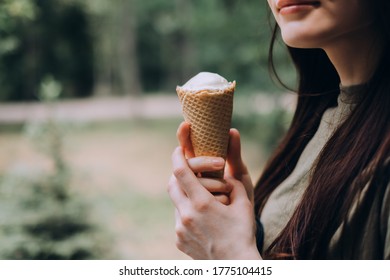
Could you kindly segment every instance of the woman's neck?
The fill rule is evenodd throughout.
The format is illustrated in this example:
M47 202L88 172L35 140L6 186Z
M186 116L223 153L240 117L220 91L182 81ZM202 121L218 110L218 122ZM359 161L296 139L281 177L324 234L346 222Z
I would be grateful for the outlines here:
M373 30L372 26L367 26L367 28L358 32L349 34L341 38L335 40L330 44L322 49L324 49L339 75L340 79L342 85L347 86L367 83L371 78L379 61L382 52L383 46L382 42L378 33Z

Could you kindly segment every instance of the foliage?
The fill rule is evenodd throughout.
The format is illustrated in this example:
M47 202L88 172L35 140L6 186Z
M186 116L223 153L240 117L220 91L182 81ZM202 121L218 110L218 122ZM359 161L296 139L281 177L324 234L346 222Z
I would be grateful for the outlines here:
M271 84L267 72L268 43L270 36L266 3L255 0L247 1L209 0L177 1L161 1L137 1L138 15L138 57L144 86L146 90L165 90L172 91L178 83L183 82L199 71L208 71L221 73L230 80L235 79L241 88L252 89L256 88L271 89Z
M123 76L119 73L125 69L119 65L125 60L130 68L130 60L121 50L122 45L126 46L131 36L135 50L128 54L136 62L132 69L126 69L138 78L140 86L145 92L167 91L173 93L176 85L184 82L199 71L210 71L219 73L231 80L235 79L241 92L256 89L269 91L276 90L269 76L267 63L270 34L269 12L266 2L254 0L245 1L217 0L194 0L180 1L156 0L152 1L134 0L98 0L94 1L85 1L93 28L93 36L95 40L95 61L98 83L106 85L113 92L121 92ZM276 60L282 75L290 84L294 84L295 78L284 48L279 46L276 55ZM126 93L135 93L137 86L133 80L133 91ZM123 18L132 18L127 23Z
M0 259L89 259L101 257L102 249L97 228L88 219L88 212L85 203L75 194L70 191L71 173L63 155L63 137L61 125L50 118L46 123L30 124L25 128L26 135L52 160L52 167L51 171L15 170L0 177ZM54 95L59 93L60 84L55 80L48 78L42 86L41 98L46 102L53 100ZM58 91L53 95L48 92L53 89Z
M87 96L91 94L93 83L93 61L92 42L86 14L82 7L77 2L61 0L52 1L40 0L8 0L0 2L0 88L0 100L36 100L40 84L45 75L52 75L62 83L66 93L63 97L74 96Z
M266 1L250 0L245 1L219 0L155 0L151 1L135 0L7 0L0 2L0 100L29 100L36 99L39 84L46 75L52 75L64 85L64 97L81 97L91 95L93 90L97 94L138 94L142 92L168 91L173 93L177 84L183 83L197 72L204 71L218 72L230 80L236 80L241 91L256 90L270 91L276 90L268 74L267 60L270 37L269 13ZM295 78L284 47L279 47L275 59L282 75L289 84L294 84Z
M95 234L95 227L87 222L86 211L81 201L64 191L65 185L68 179L59 169L52 174L39 174L41 179L30 174L21 172L8 174L2 177L0 182L1 204L0 202L1 211L0 244L1 248L0 259L87 259L96 258L99 250L96 239L91 238Z

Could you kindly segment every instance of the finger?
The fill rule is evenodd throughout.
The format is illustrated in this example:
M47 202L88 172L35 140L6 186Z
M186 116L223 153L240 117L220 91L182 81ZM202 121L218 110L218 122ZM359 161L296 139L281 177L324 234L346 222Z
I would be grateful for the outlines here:
M237 129L232 128L234 129L230 129L229 136L230 134L229 142L227 159L227 163L228 173L235 178L239 180L243 177L241 176L248 174L248 172L247 168L243 162L242 160L241 151L241 144L240 135Z
M230 201L231 203L242 202L248 202L250 201L247 195L247 192L243 184L239 181L231 177L225 179L227 184L232 185L232 190L230 194Z
M185 238L185 233L183 225L181 220L181 216L178 210L179 209L175 209L175 224L176 242L176 247L180 250L184 249L183 246L183 241Z
M188 158L191 158L195 156L192 144L190 137L190 124L187 122L182 122L179 126L177 132L177 137L181 146L183 147L185 154Z
M230 203L230 199L228 195L222 194L214 194L215 199L221 203L225 205L229 205Z
M185 156L184 158L183 147L177 147L174 151L172 155L173 173L176 178L179 185L187 196L192 200L196 200L203 201L209 197L210 193L199 183L198 179L188 165Z
M189 204L189 199L179 185L175 177L172 175L169 181L168 188L168 192L169 196L176 208L177 209L181 210Z
M178 209L176 207L175 210L175 226L176 228L180 228L182 225L181 221L181 217Z
M189 254L187 244L191 238L191 232L187 230L185 226L183 224L181 215L177 209L175 209L175 218L176 222L175 226L176 238L176 246L179 250L188 255Z
M216 194L214 193L226 194L230 194L230 193L232 190L232 185L230 184L226 184L226 182L224 180L220 179L202 178L198 178L199 182L211 193Z
M224 168L225 162L223 158L217 157L210 157L202 156L200 157L195 157L188 159L188 164L191 169L194 173L197 173L211 171L216 171L221 170Z

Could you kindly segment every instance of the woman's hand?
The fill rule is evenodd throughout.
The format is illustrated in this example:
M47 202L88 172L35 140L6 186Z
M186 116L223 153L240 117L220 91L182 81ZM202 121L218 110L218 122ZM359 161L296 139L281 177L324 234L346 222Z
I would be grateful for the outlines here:
M229 196L230 200L230 204L226 205L217 200L200 182L188 165L182 147L177 147L172 156L174 173L170 181L168 190L171 198L176 207L176 224L177 246L179 249L194 259L259 259L260 257L256 247L255 232L255 221L252 204L248 198L245 188L241 182L233 178L225 177L226 185L230 186L231 192Z
M225 164L222 158L203 157L193 158L193 151L189 135L189 124L183 123L178 130L178 138L181 146L176 149L172 156L173 167L174 171L169 183L169 194L176 207L176 223L177 247L182 251L195 259L260 259L256 246L255 233L255 221L253 211L253 188L246 168L241 159L239 133L235 130L230 131L230 141L224 180L197 177L198 172L221 170ZM217 193L223 195L215 195Z
M177 137L182 148L183 148L185 156L188 160L189 167L197 174L208 171L219 171L225 167L225 176L232 177L242 182L247 192L249 200L253 203L253 185L246 165L243 163L241 155L241 145L239 132L235 129L231 129L229 133L230 136L228 149L226 167L223 158L215 157L195 157L190 137L190 124L186 122L182 122L177 131ZM214 188L210 188L209 191L213 193L217 199L225 202L229 202L228 196L230 188L226 187L220 190ZM199 180L207 180L202 185L208 189L209 184L206 183L214 181L217 179L211 179L203 178Z

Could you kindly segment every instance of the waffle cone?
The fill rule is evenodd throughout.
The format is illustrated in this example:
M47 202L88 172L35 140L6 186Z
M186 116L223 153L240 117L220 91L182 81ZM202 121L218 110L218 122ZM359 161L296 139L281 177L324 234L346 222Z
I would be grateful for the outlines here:
M181 103L184 119L191 124L190 136L194 150L195 156L210 156L226 158L229 139L229 130L231 125L231 121L233 106L233 96L236 85L234 81L231 86L223 90L212 90L190 91L183 90L181 87L177 87L176 90ZM223 178L223 170L216 172L201 173L203 177Z

